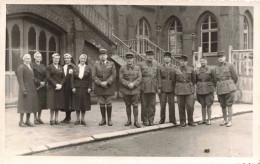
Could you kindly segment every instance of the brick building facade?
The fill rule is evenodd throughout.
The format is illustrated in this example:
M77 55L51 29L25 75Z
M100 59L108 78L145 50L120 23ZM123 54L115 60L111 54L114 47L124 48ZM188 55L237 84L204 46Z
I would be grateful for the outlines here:
M253 7L238 7L230 6L226 7L202 6L114 6L110 5L94 6L66 5L6 5L6 76L5 80L6 84L6 100L11 101L17 99L18 86L15 74L18 65L23 54L28 53L32 54L36 51L40 51L43 55L44 64L48 65L52 55L55 51L62 55L69 52L77 63L80 53L85 53L89 55L89 64L92 65L98 58L98 51L101 47L107 49L110 57L114 55L122 57L124 53L130 47L138 54L142 55L145 50L151 46L156 46L163 50L172 52L173 57L177 58L182 54L190 56L189 63L192 64L192 51L198 51L198 47L202 47L203 53L209 57L209 64L216 64L216 52L223 49L227 54L231 45L235 49L253 49ZM114 60L118 70L122 63L118 60ZM120 48L125 51L117 51Z

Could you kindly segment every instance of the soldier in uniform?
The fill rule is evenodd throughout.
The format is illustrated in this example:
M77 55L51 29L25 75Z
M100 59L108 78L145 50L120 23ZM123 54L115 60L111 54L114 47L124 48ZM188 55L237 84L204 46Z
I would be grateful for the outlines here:
M139 65L141 69L142 74L141 89L141 102L142 106L141 113L141 118L143 122L144 125L148 126L148 125L152 126L154 125L153 121L154 121L155 112L156 98L156 92L159 93L161 92L161 84L160 67L156 61L154 61L154 51L150 50L149 50L147 51L146 52L146 61L139 63Z
M226 62L225 61L226 57L224 52L218 52L218 59L219 63L215 69L215 71L217 82L217 89L218 101L219 101L222 108L222 110L224 121L219 125L222 126L227 125L225 126L230 127L232 124L232 116L233 112L232 111L232 107L234 100L234 95L236 90L237 90L235 82L236 83L237 83L238 77L233 64ZM225 108L228 108L228 122L227 119L227 109Z
M197 98L198 102L201 104L202 108L202 121L199 122L199 125L203 124L210 125L211 123L211 107L214 101L214 94L215 76L214 69L207 66L207 59L205 56L201 56L203 57L200 60L201 66L196 72L196 82L197 86L196 90ZM206 122L206 112L208 116L208 120Z
M165 113L167 100L168 100L169 114L169 122L174 123L172 124L176 125L175 111L174 92L174 83L172 79L173 79L173 73L175 69L175 66L171 64L171 53L169 52L165 52L164 55L164 59L163 57L164 62L161 67L160 71L161 77L161 93L159 97L160 97L160 108L161 106L160 115L160 120L159 124L163 124L165 121Z
M112 110L112 100L115 90L115 86L116 70L115 66L113 62L107 60L107 50L105 49L101 49L99 50L100 56L99 54L100 61L96 62L93 69L93 79L95 84L95 88L94 89L95 93L98 97L100 105L100 109L102 117L102 121L98 124L101 126L106 124L106 111L107 113L108 121L108 125L111 126L113 125L111 120Z
M179 111L180 121L181 126L184 127L186 126L186 114L185 109L186 107L188 118L188 125L191 126L197 126L194 124L193 117L194 105L195 101L194 92L194 87L196 80L196 76L194 71L192 67L187 66L187 61L188 57L186 55L182 55L180 61L180 67L176 69L172 80L176 82L175 87L175 94L177 95L177 99Z
M126 107L126 111L128 119L125 125L126 126L128 126L132 124L131 121L131 105L133 106L134 122L134 126L138 128L140 128L140 126L138 122L138 100L140 92L140 87L141 77L142 79L141 71L139 66L134 65L134 54L130 52L127 52L126 55L126 60L127 64L126 65L121 67L120 69L119 76L120 83L122 84L120 88L121 93L123 94L123 98L125 102Z

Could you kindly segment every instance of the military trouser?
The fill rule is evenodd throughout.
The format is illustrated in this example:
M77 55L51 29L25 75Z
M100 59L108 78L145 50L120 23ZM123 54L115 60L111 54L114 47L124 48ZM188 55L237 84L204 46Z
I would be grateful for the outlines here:
M163 122L165 121L165 117L166 107L167 99L168 101L169 117L169 122L176 124L175 111L175 110L174 93L172 92L163 92L159 95L160 99L160 108L161 106L160 115L160 121Z
M218 100L222 108L223 117L226 122L227 120L227 115L228 113L228 117L229 121L232 121L232 117L233 113L232 107L234 100L235 92L231 92L231 93L220 95L218 95ZM227 107L228 109L228 110L226 109Z
M193 119L193 115L194 109L195 99L193 94L189 94L191 95L178 95L177 98L178 106L179 110L180 124L186 124L186 116L185 109L186 107L188 118L188 122L189 124L193 124L194 123Z
M142 103L141 110L141 120L144 122L148 122L153 123L155 114L156 97L156 93L141 93L141 105Z

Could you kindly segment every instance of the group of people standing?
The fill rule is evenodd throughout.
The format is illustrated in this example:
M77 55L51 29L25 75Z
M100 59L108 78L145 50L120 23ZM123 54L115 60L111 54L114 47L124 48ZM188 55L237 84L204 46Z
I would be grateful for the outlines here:
M85 111L91 110L90 92L92 91L92 73L90 68L87 64L87 55L81 54L79 58L79 65L74 65L71 54L64 54L64 66L60 66L60 56L57 52L52 55L52 63L46 67L42 63L41 65L42 57L41 53L37 52L34 55L35 62L31 63L31 55L26 53L23 57L23 64L20 65L17 70L17 76L19 85L18 106L18 113L20 113L20 119L19 126L23 127L27 125L32 127L36 124L43 124L41 117L41 113L43 109L50 109L50 125L59 125L58 118L59 111L63 111L66 112L66 118L60 122L67 123L71 122L71 112L76 111L77 120L76 125L80 124L87 125L84 119L85 115ZM30 113L34 113L34 124L30 122ZM26 113L26 121L24 124L23 117L24 113ZM80 113L81 115L81 122L80 119Z
M202 115L202 119L198 124L202 124L211 125L211 107L214 101L214 92L216 90L222 110L224 120L220 125L230 127L232 124L232 105L233 105L236 88L235 84L238 79L234 66L230 63L226 62L226 56L224 52L218 52L218 58L219 64L215 67L211 67L207 65L207 58L203 55L200 60L201 66L197 71L187 65L188 58L186 55L182 55L180 59L180 66L173 65L171 61L172 60L170 52L164 52L163 64L159 64L154 60L155 52L149 49L146 53L146 60L135 65L134 64L134 54L130 52L126 53L125 56L127 64L120 68L119 76L119 80L122 85L120 89L124 99L126 107L127 119L125 126L131 125L131 106L133 106L134 121L134 125L139 128L140 126L138 122L138 100L139 94L141 99L141 120L145 126L153 126L156 107L156 92L159 96L160 100L160 119L159 124L163 124L165 121L166 105L168 101L169 117L169 122L177 126L175 114L175 95L177 99L181 127L190 126L196 126L193 119L194 106L196 97L201 106ZM186 124L186 112L187 110L188 124ZM206 120L206 114L208 117Z
M226 56L224 52L218 52L218 59L219 63L215 68L207 66L207 58L203 56L200 60L201 66L197 71L187 65L188 57L184 55L181 56L180 62L180 66L171 65L171 52L165 52L163 59L164 63L160 64L154 60L155 52L149 49L146 53L146 60L134 65L135 55L129 51L125 55L126 65L121 67L119 73L120 92L122 93L126 108L127 120L124 126L129 126L132 124L131 115L133 107L134 123L135 127L140 128L138 121L138 109L139 97L141 101L141 120L145 126L153 126L155 113L156 99L156 92L159 96L160 100L160 124L165 123L166 107L167 101L169 106L169 121L177 126L175 115L175 95L177 98L180 120L180 125L185 128L186 124L186 110L188 117L188 126L195 126L193 119L193 115L195 100L195 94L202 107L202 120L198 123L211 125L211 107L214 101L214 91L217 90L218 99L221 105L224 120L220 125L231 126L232 116L232 106L236 89L236 83L238 78L233 65L225 61ZM31 57L28 53L23 56L23 63L18 67L17 76L19 85L18 108L18 113L20 113L20 119L19 126L33 126L36 124L43 124L41 117L41 111L44 109L50 109L50 125L55 125L59 124L58 119L59 110L66 112L66 117L60 122L65 123L70 123L71 119L71 112L76 111L76 120L75 125L81 124L86 126L85 117L85 112L91 110L91 99L90 94L93 90L98 98L102 120L99 124L101 126L105 125L112 126L112 101L115 91L116 68L113 62L107 60L108 57L106 49L99 49L99 55L100 61L96 62L92 69L87 62L88 57L85 53L80 55L78 65L74 64L71 54L64 54L64 65L60 66L60 55L56 53L52 55L52 63L46 67L41 63L42 57L41 53L37 52L34 55L35 62L31 63ZM30 113L34 113L34 124L30 123ZM23 121L23 116L26 112L26 122ZM206 120L206 112L208 116Z

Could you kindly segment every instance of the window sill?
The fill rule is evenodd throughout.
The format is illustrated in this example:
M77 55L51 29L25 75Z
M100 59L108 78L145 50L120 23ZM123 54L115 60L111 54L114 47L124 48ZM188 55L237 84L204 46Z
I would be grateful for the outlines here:
M5 75L15 75L15 72L13 71L5 71Z
M213 56L211 57L217 56L217 52L214 52L210 53L203 53L203 55L207 57L210 56L210 57Z

